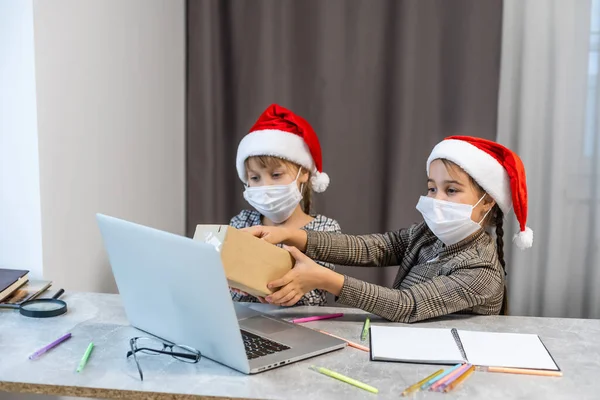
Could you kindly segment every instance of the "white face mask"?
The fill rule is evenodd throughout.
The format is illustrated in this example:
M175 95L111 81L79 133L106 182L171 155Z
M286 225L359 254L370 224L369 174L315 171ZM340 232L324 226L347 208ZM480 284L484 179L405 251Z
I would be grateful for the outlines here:
M292 183L285 185L271 185L255 187L246 187L243 194L245 199L261 214L275 223L279 224L287 220L292 214L303 197L297 185L297 180L300 175L301 169L300 169L296 178Z
M478 224L471 219L473 209L485 198L485 193L475 205L463 204L439 200L429 197L421 196L416 207L422 214L427 225L432 232L447 246L460 242L479 230L482 222L490 211L490 209Z

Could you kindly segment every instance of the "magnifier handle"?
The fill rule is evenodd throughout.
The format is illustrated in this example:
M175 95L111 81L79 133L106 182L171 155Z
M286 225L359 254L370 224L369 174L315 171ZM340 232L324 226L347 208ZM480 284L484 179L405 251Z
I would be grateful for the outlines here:
M20 305L18 304L0 304L0 309L19 309L20 307Z
M57 299L64 293L64 289L60 289L52 298L53 299Z

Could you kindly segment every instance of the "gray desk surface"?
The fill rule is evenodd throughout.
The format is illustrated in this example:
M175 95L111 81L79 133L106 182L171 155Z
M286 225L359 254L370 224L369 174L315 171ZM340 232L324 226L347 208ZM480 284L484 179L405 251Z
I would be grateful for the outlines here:
M165 356L148 356L141 359L146 381L140 382L134 361L125 359L129 338L140 333L128 325L119 295L77 293L63 295L70 308L64 316L47 319L26 318L11 310L0 310L0 391L8 391L105 398L208 398L293 399L310 397L320 399L398 398L404 388L438 369L434 366L396 363L370 362L368 353L350 348L249 377L203 358L198 364L181 363ZM558 319L543 318L459 316L417 324L428 327L453 327L474 330L532 333L540 335L564 373L562 378L542 377L476 372L460 389L450 394L421 392L412 397L420 399L448 398L499 399L600 399L600 320ZM362 311L344 309L345 317L334 320L314 322L308 324L355 341L359 336L365 315ZM312 364L329 368L374 386L381 392L374 395L312 371L308 367ZM35 361L30 361L27 356L67 332L71 332L74 337ZM268 305L264 307L283 317L333 312L328 308L311 309L301 308L277 310ZM90 340L97 346L82 374L73 372ZM384 322L374 317L374 323Z

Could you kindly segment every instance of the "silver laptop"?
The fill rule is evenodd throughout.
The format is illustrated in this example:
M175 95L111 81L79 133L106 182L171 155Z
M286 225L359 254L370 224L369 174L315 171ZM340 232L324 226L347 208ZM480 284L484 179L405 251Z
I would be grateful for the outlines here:
M234 303L231 299L220 256L213 246L187 238L104 215L98 214L97 219L103 240L129 322L136 328L169 342L193 347L201 352L202 356L247 374L257 373L345 347L345 342L302 326L294 324L258 312L245 305Z

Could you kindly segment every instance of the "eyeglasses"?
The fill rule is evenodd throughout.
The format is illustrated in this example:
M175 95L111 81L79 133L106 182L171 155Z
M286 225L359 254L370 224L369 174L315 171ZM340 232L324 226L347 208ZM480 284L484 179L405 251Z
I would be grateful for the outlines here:
M131 350L127 352L127 358L133 355L135 361L140 375L140 378L143 382L143 373L136 354L141 353L149 355L158 355L162 354L171 356L177 360L188 363L197 363L201 358L201 352L189 346L173 344L168 344L152 338L144 337L135 337L130 339L130 344Z

